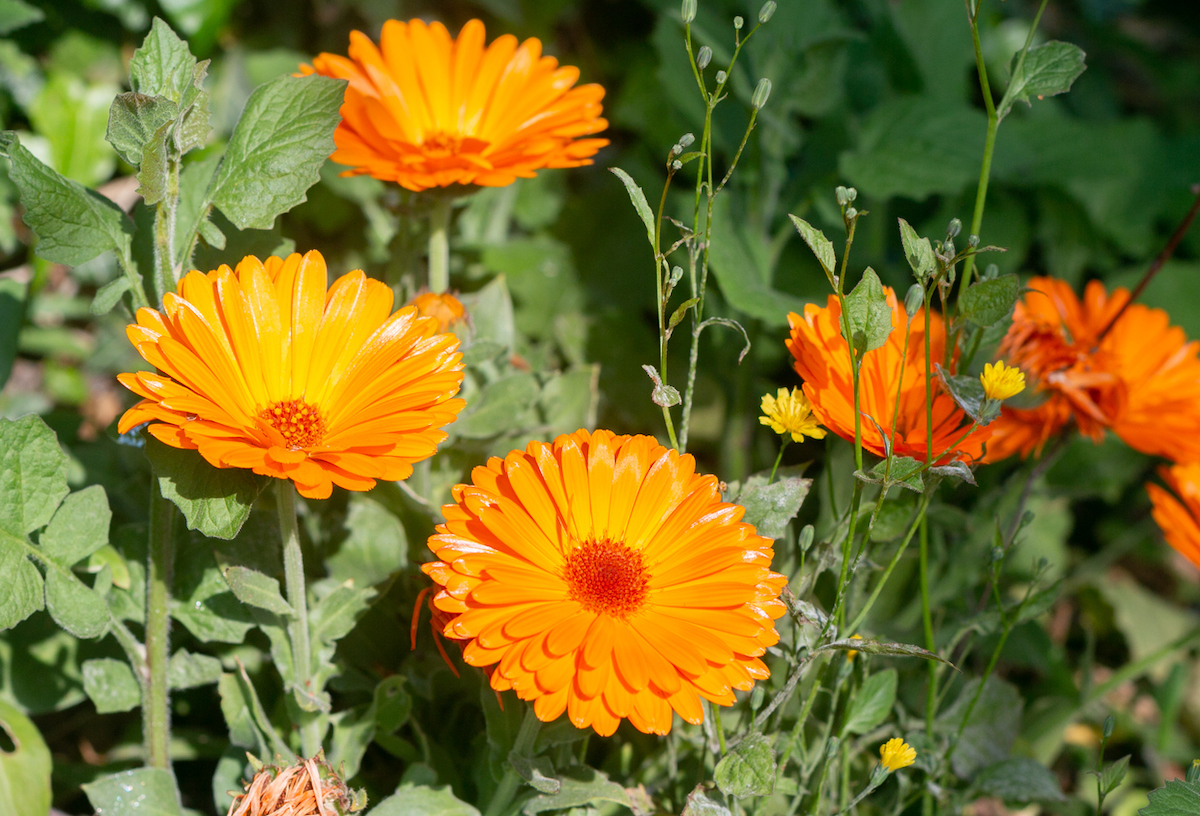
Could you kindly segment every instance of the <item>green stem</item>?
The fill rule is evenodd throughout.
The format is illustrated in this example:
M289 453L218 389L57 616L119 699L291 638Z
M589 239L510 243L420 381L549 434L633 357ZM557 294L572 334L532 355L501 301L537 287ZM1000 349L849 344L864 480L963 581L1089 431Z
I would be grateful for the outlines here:
M429 213L430 224L429 233L428 268L428 285L431 292L442 294L449 290L449 231L452 208L452 199L437 196L434 200Z
M155 250L156 284L160 296L175 289L179 279L178 268L175 261L175 235L179 194L179 186L180 160L176 157L168 162L167 185L164 197L157 204L154 228L155 232Z
M847 635L854 634L863 623L898 563L906 551L917 529L925 517L925 513L932 495L930 491L922 495L916 518L915 517L910 525L904 539L889 563L879 581L861 610L846 629Z
M169 651L171 586L173 581L175 551L173 537L175 506L160 493L157 478L152 478L152 490L146 584L146 623L145 627L146 673L145 696L143 703L143 723L146 766L171 770L169 750L170 728L169 692L167 674Z
M783 454L790 440L785 436L782 440L778 454L771 471L768 481L768 485L773 483L777 471L781 462Z
M287 596L295 616L288 626L294 667L293 682L296 688L309 695L315 695L318 691L313 685L311 652L303 559L296 517L294 486L290 479L279 479L276 484L277 508L281 535ZM317 716L305 716L301 729L302 754L304 758L315 757L321 749L321 723Z
M977 70L988 119L984 150L977 192L969 235L979 235L981 228L990 176L992 161L999 121L993 100L981 46L976 13L969 16ZM975 254L971 253L965 260L959 293L964 292L971 281L975 265Z
M488 806L484 812L484 816L503 816L509 812L512 801L524 781L509 761L506 765L503 776ZM533 706L529 705L526 709L524 717L512 749L511 754L523 757L531 757L541 723L535 714Z
M936 648L931 617L928 577L928 524L926 515L922 513L919 523L920 534L919 541L919 577L923 624L926 647L929 652L935 652ZM937 700L937 675L934 660L927 661L928 681L925 717L926 735L932 739ZM927 789L923 795L923 812L930 815L933 810L932 794Z

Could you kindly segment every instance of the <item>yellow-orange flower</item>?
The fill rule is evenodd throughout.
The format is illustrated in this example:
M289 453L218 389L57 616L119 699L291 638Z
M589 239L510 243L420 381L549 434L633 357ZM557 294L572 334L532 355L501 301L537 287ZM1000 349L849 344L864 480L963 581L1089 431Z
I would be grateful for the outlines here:
M366 174L416 191L453 185L506 186L519 177L532 178L538 169L583 166L609 140L585 137L603 131L608 123L601 117L604 89L595 83L575 87L580 71L542 54L542 43L534 37L520 43L511 35L502 35L485 48L485 28L480 20L469 20L455 40L441 23L386 21L379 47L358 30L350 35L349 58L324 52L300 70L349 80L331 159L352 168L347 174Z
M1082 302L1066 282L1049 278L1032 278L1028 292L1016 306L1012 324L997 355L1022 368L1037 384L1037 391L1048 396L1048 402L1030 411L1005 407L993 426L994 442L989 444L986 461L996 461L1018 451L1025 457L1059 432L1072 417L1084 434L1098 441L1109 428L1136 450L1180 461L1200 460L1200 342L1188 342L1182 329L1171 326L1167 312L1135 303L1128 306L1103 337L1099 337L1129 299L1129 292L1121 287L1109 294L1098 280L1087 284Z
M1161 468L1159 473L1172 492L1167 491L1155 484L1147 483L1146 488L1153 505L1152 514L1169 544L1196 566L1200 568L1200 462Z
M444 332L464 318L465 314L465 306L454 295L447 293L436 293L427 291L419 294L408 303L415 307L421 316L435 318L438 322L438 332Z
M926 391L923 311L909 319L890 288L883 287L892 316L893 329L884 345L863 355L860 378L861 429L864 448L881 457L886 455L885 436L893 439L894 454L926 461ZM808 304L803 317L790 313L791 335L787 345L795 360L795 369L804 381L803 390L813 406L813 412L824 426L848 441L855 439L854 394L848 347L841 333L841 309L835 296L830 296L826 307ZM935 378L933 389L933 449L936 462L978 458L990 431L988 427L978 428L965 437L971 422ZM941 316L932 314L930 323L931 357L934 362L943 360L946 334ZM907 355L905 351L906 327L908 336Z
M818 421L812 414L812 407L807 398L799 389L779 388L775 397L767 394L762 397L760 423L769 427L778 434L785 436L790 434L792 442L800 442L807 436L814 439L823 439L826 435L826 431L820 427Z
M702 722L701 698L727 706L735 701L733 689L747 690L770 673L759 657L779 639L773 621L786 611L778 596L787 578L771 571L772 543L742 521L743 507L722 502L716 477L696 474L694 457L664 448L653 438L581 430L548 443L536 442L474 469L471 485L458 485L429 546L440 560L423 565L423 570L442 587L434 602L439 609L456 614L443 631L447 637L464 640L464 661L476 667L492 667L491 686L533 701L536 716L548 722L566 711L572 723L608 736L624 717L644 733L668 733L673 710L690 723Z
M901 738L893 738L880 747L881 764L889 773L914 764L917 755L916 751Z
M121 383L144 399L121 417L120 432L149 421L149 433L172 447L197 450L213 466L247 468L263 475L292 479L304 497L327 498L335 484L351 490L369 490L377 479L399 480L411 475L412 463L433 455L446 434L441 428L453 421L465 402L454 398L464 374L456 338L437 333L437 320L419 316L414 306L392 313L393 290L357 271L341 276L328 291L325 261L317 251L282 259L245 257L233 271L225 265L207 274L194 271L181 280L175 293L166 293L162 312L143 307L126 332L140 354L159 371L119 375Z
M981 385L987 398L1002 401L1016 395L1025 389L1025 378L1023 372L1015 366L1005 366L1003 361L985 364L984 371L980 376Z

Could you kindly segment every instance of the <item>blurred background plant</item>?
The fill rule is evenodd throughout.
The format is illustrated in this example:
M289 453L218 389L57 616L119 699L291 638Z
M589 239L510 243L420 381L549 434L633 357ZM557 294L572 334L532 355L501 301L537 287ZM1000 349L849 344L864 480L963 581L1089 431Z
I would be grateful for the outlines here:
M431 3L331 0L298 5L228 0L95 0L0 3L0 118L41 161L140 216L134 172L105 141L109 107L155 14L166 18L208 68L214 141L186 157L191 165L219 154L252 90L323 51L342 52L353 27L375 35L386 18L434 15L454 30L478 15L491 32L540 37L550 52L605 87L609 145L593 167L545 174L457 202L451 236L451 283L475 318L456 329L470 339L466 413L451 429L453 445L405 485L310 505L301 532L315 592L328 593L348 579L378 592L335 652L340 674L329 683L343 721L351 780L377 803L402 783L448 785L463 802L487 802L518 732L518 707L500 706L474 671L452 676L414 610L432 514L473 465L527 441L597 424L625 433L663 429L642 365L660 363L652 258L624 187L604 169L620 165L645 191L661 190L670 146L706 129L675 0L490 0ZM979 469L980 486L949 489L929 507L931 578L938 644L973 643L953 653L968 678L978 678L1003 634L1001 657L961 737L952 802L981 816L1028 806L1061 813L1092 813L1097 806L1096 768L1129 754L1128 771L1103 798L1105 812L1131 814L1146 804L1145 792L1183 774L1200 750L1200 666L1191 650L1162 650L1198 629L1200 573L1161 542L1143 487L1156 462L1110 439L1099 445L1076 437L1042 472L1012 462ZM707 315L739 320L752 344L733 331L704 332L688 446L706 470L733 484L773 466L779 437L758 421L761 395L798 384L785 344L786 314L827 296L827 278L786 217L796 213L837 241L844 224L831 190L841 183L858 189L854 262L903 292L910 274L893 226L902 216L922 235L941 236L952 217L970 221L987 123L965 9L957 0L807 0L782 4L743 51L710 128L717 172L728 167L745 133L757 80L773 83L732 179L714 205ZM1063 39L1085 49L1088 67L1069 94L1014 108L999 131L981 235L999 271L1132 286L1193 201L1189 186L1200 179L1200 9L1166 0L1055 0L1047 6L1034 40ZM106 566L135 609L150 475L140 451L117 441L114 420L129 401L113 377L140 364L123 334L128 312L91 313L94 293L121 273L109 254L69 270L36 256L10 180L0 178L0 417L40 414L65 446L70 488L105 485L113 514L112 541L80 566L97 575ZM257 686L269 721L287 724L283 691L267 657L268 640L226 590L219 570L238 546L182 542L175 588L176 645L215 662L177 681L172 752L185 805L203 813L224 813L256 733L238 677ZM16 742L20 712L31 716L47 747L23 730L21 762L53 762L53 803L67 813L91 812L78 786L141 762L136 690L99 682L121 650L113 640L77 640L38 612L0 637L0 708ZM409 297L423 280L426 223L407 194L326 163L319 183L269 230L237 230L218 214L227 249L198 248L193 265L204 270L240 256L320 247L335 274L361 267ZM796 761L819 762L802 747L842 704L842 795L871 771L879 742L921 728L925 666L866 654L844 663L855 703L817 697ZM664 742L624 728L608 741L546 731L542 738L622 783L586 789L633 802L638 813L724 805L688 797L708 755L704 733L677 728ZM789 444L783 466L812 463L813 491L777 544L777 569L799 563L809 522L820 545L834 522L829 485L849 485L853 448L839 441ZM1200 231L1192 231L1142 297L1200 339ZM1037 3L979 2L980 45L997 98L1005 91L1010 59L1025 43ZM914 553L907 555L863 626L885 640L924 643ZM1032 518L996 580L1005 600L1034 599L1013 622L985 610L995 518L1009 519L1030 476ZM700 2L691 32L721 66L733 56L732 18L757 19L758 3ZM247 519L238 559L278 558L269 506ZM875 525L884 565L904 534L916 494L889 503ZM857 807L892 813L911 801L922 750L914 766ZM804 798L782 778L772 794L741 799L732 806L756 813L787 813ZM942 729L954 730L976 690L962 681L947 683ZM690 223L692 192L677 184L666 211ZM688 371L688 342L670 346L669 370ZM811 588L829 609L837 581L827 572ZM978 360L990 359L1004 325L986 333ZM466 806L448 797L429 806L460 814ZM1030 785L1029 759L1053 772Z

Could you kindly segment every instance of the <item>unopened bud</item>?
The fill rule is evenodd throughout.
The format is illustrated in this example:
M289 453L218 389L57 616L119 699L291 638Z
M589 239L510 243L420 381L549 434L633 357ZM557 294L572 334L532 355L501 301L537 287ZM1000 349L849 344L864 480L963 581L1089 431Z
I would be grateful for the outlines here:
M760 23L767 23L771 18L775 12L777 7L775 0L769 0L761 7L758 17Z
M756 111L762 109L766 104L771 92L772 84L770 80L766 78L761 78L757 84L752 97L751 104Z
M750 707L752 712L756 712L761 707L765 697L765 688L761 683L755 685L750 698Z
M726 81L727 77L726 71L720 70L715 74L716 81L719 85L723 85Z
M908 288L904 302L906 314L911 319L924 304L925 293L923 287L920 283L915 283Z
M847 197L849 202L855 201L857 197L857 192L856 188L850 187L847 190Z
M680 154L683 150L683 146L677 143L670 149L669 153L669 157L674 157Z
M848 207L845 212L845 218L848 220L854 220L858 216L858 212L856 208L852 207Z
M681 13L682 20L685 24L689 24L695 19L697 11L697 0L682 0Z
M739 31L743 28L744 22L743 18L740 16L735 16L733 22L734 28Z
M1115 728L1115 716L1109 714L1104 721L1102 729L1103 736L1105 740L1110 739Z
M974 249L979 245L980 241L980 236L972 234L968 238L967 244L970 248Z
M702 71L708 66L711 61L713 55L712 50L709 46L702 46L699 50L696 60L697 67Z
M998 265L993 263L987 265L981 278L983 280L990 280L998 277L1000 273Z
M678 143L682 148L686 148L695 142L695 138L693 134L689 132L684 134L679 140Z
M957 218L953 218L948 224L947 233L948 237L953 238L959 235L962 228L962 224L961 220Z
M999 546L994 546L991 550L990 555L991 563L998 563L1004 560L1005 554L1005 550Z
M1193 760L1192 764L1188 769L1186 773L1186 781L1191 784L1195 785L1200 779L1200 760Z
M815 534L815 530L812 524L807 524L802 529L798 538L798 543L799 547L802 552L807 552L814 540Z
M672 162L671 166L673 170L677 171L681 169L683 165L682 162L677 159Z
M835 736L831 736L827 742L825 747L826 749L826 756L830 758L835 757L840 747L840 742L839 738Z
M839 185L835 189L835 196L839 207L844 207L848 204L850 200L847 188Z

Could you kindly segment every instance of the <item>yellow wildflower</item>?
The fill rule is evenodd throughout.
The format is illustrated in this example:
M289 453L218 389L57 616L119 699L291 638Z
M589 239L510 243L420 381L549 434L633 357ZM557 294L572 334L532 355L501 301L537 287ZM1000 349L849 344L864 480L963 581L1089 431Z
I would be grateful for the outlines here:
M846 655L848 660L852 660L858 653L858 650L852 649L847 651ZM850 636L850 639L862 639L862 636L858 634L853 634L855 635Z
M1002 401L1019 393L1025 389L1025 378L1023 372L1015 366L1007 366L1000 360L994 364L990 363L986 364L984 371L980 378L985 394L988 398Z
M785 388L780 388L774 398L769 393L762 397L760 423L771 427L773 431L781 435L791 434L791 441L800 442L807 436L816 439L824 439L826 432L812 414L812 406L808 399L800 389L794 388L790 392Z
M890 773L913 764L917 756L916 751L901 738L893 738L880 747L881 765Z

